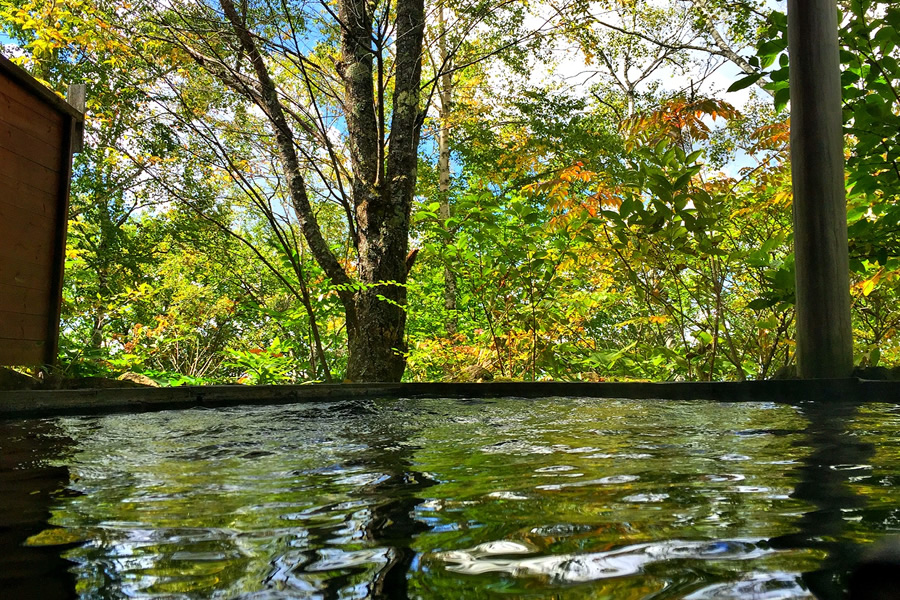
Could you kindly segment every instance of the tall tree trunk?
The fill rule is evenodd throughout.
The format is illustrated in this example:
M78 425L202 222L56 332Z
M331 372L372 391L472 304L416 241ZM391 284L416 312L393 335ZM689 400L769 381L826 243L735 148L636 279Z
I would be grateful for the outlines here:
M365 0L339 0L338 18L340 22L342 59L338 68L344 87L344 108L353 181L350 189L358 241L358 280L354 282L332 252L321 231L307 193L307 188L289 120L265 61L242 16L230 0L218 0L260 85L248 86L220 62L213 64L206 56L194 59L227 84L248 96L263 109L271 123L293 206L305 240L317 262L338 290L346 314L349 354L345 378L352 381L399 381L406 366L405 323L408 238L411 207L416 184L417 149L424 115L420 109L421 66L424 29L424 0L397 0L394 34L394 92L390 112L386 110L384 94L389 75L383 71L386 36L374 29L373 4ZM385 113L391 113L390 133L385 135Z
M354 177L353 196L359 236L358 263L359 288L354 297L355 323L348 326L349 354L346 379L353 381L398 381L405 370L407 348L405 339L408 236L412 199L415 191L419 136L423 118L420 108L421 65L424 29L424 2L420 0L399 0L396 9L395 77L389 144L379 133L384 125L378 121L385 112L377 109L373 66L371 5L365 0L341 0L340 14L343 25L342 46L345 88L345 107ZM381 97L383 72L379 63L378 88Z
M445 242L449 241L452 235L447 223L451 216L450 197L449 193L450 187L450 130L449 125L452 97L452 76L450 69L444 8L443 2L438 11L440 67L443 71L440 80L440 105L439 110L440 128L438 140L439 146L438 168L439 172L439 214L446 238ZM446 332L451 335L457 333L457 287L455 273L449 266L444 266L444 305L447 315Z

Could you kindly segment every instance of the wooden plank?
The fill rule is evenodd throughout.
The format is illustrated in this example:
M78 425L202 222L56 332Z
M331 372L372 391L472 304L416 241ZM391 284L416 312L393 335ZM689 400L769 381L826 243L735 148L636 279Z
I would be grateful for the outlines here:
M47 316L51 309L50 297L47 290L43 290L0 283L0 311Z
M4 231L3 227L6 227L5 231L10 231L27 229L29 235L34 235L39 232L46 231L52 231L53 227L53 215L45 216L34 211L23 211L7 202L0 202L0 231Z
M49 294L53 284L50 279L51 270L49 264L42 264L32 263L7 258L0 252L0 283L7 285L32 289L41 291Z
M6 311L0 311L0 338L23 340L39 341L46 340L47 334L47 322L46 315L34 315L24 314Z
M52 218L56 208L56 198L54 194L39 190L25 182L6 175L0 174L0 203L21 211L26 211L47 218Z
M791 120L791 148L796 286L797 345L798 373L803 378L848 377L852 370L852 338L850 304L848 245L844 175L844 155L837 14L836 0L788 0L788 35L790 62Z
M49 279L52 275L53 248L51 240L36 248L22 241L19 241L8 247L5 242L0 248L0 260L6 265L15 265L15 269L11 267L8 270L24 277L23 281L8 280L0 276L0 280L4 283L15 284L19 283L22 287L34 287L23 282L39 279Z
M0 204L0 255L8 259L19 260L40 265L50 265L54 255L54 221L28 212L17 211L4 204Z
M8 78L0 74L0 114L3 120L15 124L28 133L50 144L59 143L61 129L64 123L64 117L20 88Z
M0 338L0 365L30 366L42 364L46 345L46 341L40 341L9 339Z
M60 163L63 167L58 182L57 206L55 212L53 239L54 243L52 268L50 282L52 287L50 291L51 309L46 320L47 343L44 356L44 364L53 365L58 364L58 346L64 279L64 271L68 226L69 198L72 173L72 159L75 148L77 130L83 126L83 121L79 122L74 118L70 118L63 137L60 158Z
M52 144L31 135L19 127L0 118L0 148L5 148L11 152L47 168L58 173L61 167L59 160L59 143Z
M66 116L60 113L52 103L45 102L43 97L39 97L19 81L11 74L0 69L0 88L9 96L10 100L19 104L26 110L43 120L48 120L54 115L58 116L60 120Z
M59 182L59 173L31 161L4 148L0 147L0 175L23 180L37 189L54 195L58 194Z

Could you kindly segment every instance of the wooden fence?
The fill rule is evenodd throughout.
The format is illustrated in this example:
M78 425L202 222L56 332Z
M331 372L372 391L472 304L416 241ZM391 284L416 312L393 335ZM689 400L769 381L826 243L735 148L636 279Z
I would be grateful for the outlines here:
M69 187L75 141L81 134L84 115L8 60L0 55L0 365L29 365L52 364L57 359L62 282L67 226Z

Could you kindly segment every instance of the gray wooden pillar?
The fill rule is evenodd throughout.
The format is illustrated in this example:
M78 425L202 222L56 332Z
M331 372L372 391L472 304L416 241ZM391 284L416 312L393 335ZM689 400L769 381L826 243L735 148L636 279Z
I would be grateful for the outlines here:
M85 113L86 107L86 84L69 84L68 88L67 99L68 103L82 113ZM76 128L73 137L73 153L79 153L83 151L84 145L84 122L81 121L76 124Z
M790 64L791 119L791 146L796 284L797 348L798 374L803 378L827 378L848 377L852 370L852 339L850 315L849 271L841 103L840 73L836 0L788 0L788 33Z

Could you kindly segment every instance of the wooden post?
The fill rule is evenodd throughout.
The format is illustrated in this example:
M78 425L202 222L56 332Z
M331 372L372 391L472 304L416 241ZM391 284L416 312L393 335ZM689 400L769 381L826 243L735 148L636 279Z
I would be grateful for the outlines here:
M84 113L86 109L86 84L69 84L67 92L67 102L80 112ZM81 121L76 124L76 128L73 139L73 152L78 153L83 150L84 142L84 123Z
M836 0L788 0L788 33L790 64L791 117L791 146L796 283L797 347L798 375L803 378L834 378L849 377L853 367L850 307L848 245L846 210L837 13Z

